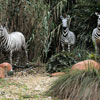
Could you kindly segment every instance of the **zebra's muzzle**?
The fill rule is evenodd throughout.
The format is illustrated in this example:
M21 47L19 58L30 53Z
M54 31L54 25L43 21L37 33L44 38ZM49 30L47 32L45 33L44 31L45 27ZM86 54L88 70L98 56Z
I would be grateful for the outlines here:
M63 27L63 30L66 30L67 27Z
M10 76L14 74L14 71L11 71L7 72L8 76Z

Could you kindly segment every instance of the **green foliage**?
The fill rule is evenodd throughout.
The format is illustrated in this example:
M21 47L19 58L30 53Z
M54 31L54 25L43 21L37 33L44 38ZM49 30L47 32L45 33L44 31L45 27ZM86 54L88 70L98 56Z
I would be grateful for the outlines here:
M46 68L47 72L51 73L56 72L62 71L63 70L67 68L69 68L74 64L80 61L92 58L93 60L94 58L91 53L91 56L90 53L86 50L81 50L76 48L72 53L65 52L61 52L54 55L50 58L47 64Z
M99 100L100 98L100 94L99 96L100 92L100 70L93 69L89 70L91 69L87 70L81 71L78 70L74 71L68 71L66 75L63 76L57 80L56 80L55 84L54 82L53 84L49 91L49 95L52 95L53 97L57 97L61 99L62 100L66 99L73 100Z
M96 27L97 23L97 17L95 15L96 10L97 12L98 6L94 0L86 0L82 1L84 0L79 0L79 2L74 6L73 7L69 12L71 15L72 16L71 29L72 30L74 31L77 37L77 42L78 40L77 45L78 45L80 49L81 48L85 47L83 48L89 47L87 48L92 47L94 46L92 45L88 45L93 43L92 42L91 36L93 35L91 35L94 28Z
M47 70L46 68L47 72L51 73L56 72L58 72L62 70L67 67L70 67L72 63L73 65L75 62L75 61L72 57L72 55L68 53L62 52L63 53L59 53L51 57L50 60L47 65Z

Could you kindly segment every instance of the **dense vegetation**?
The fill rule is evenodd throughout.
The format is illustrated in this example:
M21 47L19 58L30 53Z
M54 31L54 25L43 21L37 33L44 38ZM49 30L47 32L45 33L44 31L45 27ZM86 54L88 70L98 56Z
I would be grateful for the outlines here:
M13 31L19 31L23 33L25 35L27 43L28 49L29 60L32 61L40 60L44 62L47 62L50 57L55 54L61 52L61 49L59 41L59 36L61 33L61 24L60 15L66 14L70 14L72 18L70 28L70 30L75 32L77 39L76 46L74 47L80 49L82 48L91 50L93 47L91 40L91 34L94 27L96 27L96 25L97 17L94 15L95 11L99 11L99 0L54 0L0 0L0 22L3 24L5 24L9 32L9 33Z

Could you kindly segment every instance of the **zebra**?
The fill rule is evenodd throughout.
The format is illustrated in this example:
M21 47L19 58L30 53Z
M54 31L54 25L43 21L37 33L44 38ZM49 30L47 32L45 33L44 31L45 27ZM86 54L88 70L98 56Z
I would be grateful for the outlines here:
M26 48L26 44L24 35L20 32L13 32L10 34L8 34L6 27L1 25L0 30L0 48L2 51L10 53L10 62L12 65L12 56L13 52L17 51L18 52L20 53L22 50L22 49L25 50L26 60L27 58L27 65L28 63L28 56ZM16 64L18 64L19 60L19 53L18 55Z
M74 45L75 43L75 38L76 40L75 35L75 34L69 30L68 21L70 25L70 23L71 19L69 15L64 17L62 16L60 16L60 17L62 21L62 33L60 37L60 41L62 48L63 51L65 51L65 45L68 45L68 52L70 52L71 45Z
M100 53L100 14L96 12L95 11L95 15L98 16L97 26L94 30L93 28L92 36L92 40L95 47L96 54Z

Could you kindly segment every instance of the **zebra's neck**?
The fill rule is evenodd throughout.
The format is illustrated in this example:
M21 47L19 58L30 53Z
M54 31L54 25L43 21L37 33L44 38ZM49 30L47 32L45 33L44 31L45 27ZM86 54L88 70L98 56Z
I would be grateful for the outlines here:
M67 36L69 32L69 28L65 28L67 29L63 30L63 36L66 37Z
M98 26L97 30L97 34L100 34L100 28Z
M2 35L0 38L0 48L1 46L4 50L7 46L7 44L9 39L9 35L6 29L4 28Z

